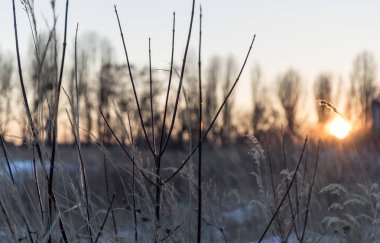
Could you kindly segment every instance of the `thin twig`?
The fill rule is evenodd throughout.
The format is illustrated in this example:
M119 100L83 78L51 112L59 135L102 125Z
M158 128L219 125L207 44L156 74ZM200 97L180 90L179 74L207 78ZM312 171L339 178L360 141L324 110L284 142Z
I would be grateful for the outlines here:
M79 107L79 93L78 82L78 78L77 59L77 40L78 30L79 24L77 23L75 35L75 46L74 65L75 81L76 99L76 121L75 119L76 127L76 131L79 142L79 146L80 144L80 139L79 128L80 124Z
M15 5L15 0L12 0L13 15L14 29L15 38L16 54L17 58L18 70L20 82L24 104L29 122L29 124L31 128L34 140L40 160L42 164L43 170L45 173L46 178L48 179L46 171L45 163L44 162L40 145L37 134L37 131L34 123L32 117L27 97L25 88L25 84L22 71L20 54L19 49L18 34L17 25L17 21ZM30 241L33 242L33 239L30 233L30 230L28 225L25 220L26 225L28 230L29 236Z
M151 125L152 139L153 143L154 155L156 155L156 139L155 134L154 117L153 98L153 84L152 73L151 54L151 38L149 38L149 72L150 90L150 103L151 121Z
M321 106L326 107L334 112L343 118L344 118L344 117L333 104L325 100L321 99L317 99L318 104Z
M187 58L188 51L191 37L193 21L195 4L195 0L193 0L192 5L191 16L190 23L186 45L183 59L182 63L181 72L179 80L178 90L177 91L175 103L170 127L164 143L163 147L161 151L159 151L159 152L161 156L164 152L168 144L173 130L177 112L178 108L179 100L180 95L184 76Z
M297 225L295 219L295 214L293 208L293 204L291 198L290 192L289 191L288 198L288 202L292 219L292 221L295 223L291 225L289 233L290 233L292 228L294 227L295 233L298 239L298 232ZM285 139L285 135L283 132L282 137L282 148L283 156L284 170L288 169L286 155ZM287 189L289 185L287 177L285 179L285 185ZM295 180L296 182L296 186L297 184L297 176ZM296 199L298 202L298 198L296 195Z
M174 51L175 37L175 12L173 12L173 25L172 34L171 57L169 75L169 79L168 84L165 101L164 112L162 124L161 134L160 138L160 142L159 151L161 151L163 143L163 138L166 125L166 119L168 106L168 102L170 91L172 78L173 68Z
M203 218L202 221L203 219L203 223L204 221L206 225L209 226L216 228L218 230L219 230L223 237L224 242L228 242L223 228L216 224L215 224L208 222Z
M218 110L211 123L206 130L202 137L201 141L203 141L206 137L213 126L218 117L226 102L229 97L240 79L241 75L243 71L249 56L254 42L256 37L256 35L255 34L252 40L248 51L243 64L239 73L235 81L224 100ZM187 163L195 152L199 147L199 141L197 144L190 153L184 160L181 164L168 178L164 180L164 184L168 182L175 177L177 173L179 173L182 169Z
M0 205L3 215L4 213L5 220L7 224L13 238L14 242L18 241L17 240L17 238L14 230L11 224L10 219L5 209L1 200L0 201Z
M39 180L38 173L36 165L36 162L35 147L33 143L33 171L35 182L36 189L38 197L40 210L42 222L44 222L44 219L45 213L43 209L42 200L40 185Z
M173 230L169 230L168 234L163 238L159 240L161 241L159 242L163 242L170 237L172 237L173 234L181 227L184 222L183 220L181 223L176 226Z
M151 56L151 48L150 37L149 40L149 68L150 90L150 100L151 122L152 136L154 152L153 154L153 158L155 162L156 170L156 188L155 192L156 196L155 210L156 218L156 222L155 226L156 228L156 232L157 234L159 227L160 229L160 215L161 193L161 182L160 175L161 157L157 156L156 147L154 122L153 103L153 84L152 77Z
M1 144L3 150L4 156L6 160L8 167L11 178L13 185L19 194L19 190L17 188L13 175L10 165L10 163L8 155L3 138L2 134L0 134L0 138ZM29 238L33 243L33 239L31 235L30 227L24 215L20 216L22 217L23 222L25 225L28 231ZM3 210L3 205L1 205L1 206ZM7 217L6 213L5 215L4 213L5 217Z
M161 156L155 156L156 171L155 172L156 177L155 196L155 221L156 219L155 225L156 241L158 238L158 234L160 227L161 229L160 221L161 201L161 196L162 190L161 186L162 186L161 182L160 171L161 160Z
M27 115L29 123L32 133L34 141L40 161L42 165L45 176L47 180L48 178L44 161L40 144L37 133L37 130L34 122L32 118L31 111L29 106L28 99L26 93L25 84L22 71L21 61L19 49L18 33L17 26L17 20L15 6L15 2L16 1L12 0L13 10L14 30L15 36L16 54L17 58L18 70L19 77L23 100Z
M131 160L133 164L135 164L139 171L145 179L151 183L152 185L156 185L152 180L148 178L145 174L137 165L134 158L131 156L123 144L117 136L110 125L106 118L101 110L100 109L100 113L104 120L108 128L111 132L114 137L128 158L129 159Z
M95 240L95 243L98 242L99 239L101 235L103 229L105 225L110 211L115 198L115 194L114 194L111 201L108 209L102 224Z
M198 140L199 144L198 155L198 198L197 233L197 242L199 243L201 242L202 224L202 74L201 55L202 33L202 8L200 5L200 13L199 18L200 22L199 27L199 43L198 64L199 96L199 105L198 103L199 109L198 113L199 111L198 130Z
M135 100L137 107L138 112L141 124L146 141L152 153L155 154L154 150L147 134L143 119L140 105L135 86L134 80L128 55L124 37L117 9L116 5L114 5L114 8L117 19L120 32L122 40L124 50L127 63L127 65L132 86Z
M103 151L103 163L104 167L105 183L107 197L110 203L112 200L110 193L109 186L108 172L107 161L107 157L104 149ZM113 223L115 235L115 240L118 241L118 234L116 222L115 215L113 211L111 211L111 215ZM103 145L105 142L105 123L103 126L103 136L102 141L103 139Z
M274 207L277 206L278 200L276 194L276 190L274 180L273 164L271 159L269 146L267 142L267 155L269 171L270 180L271 184L270 183L271 187L273 196ZM280 234L280 236L283 240L283 229L281 224L280 215L277 215L276 219L276 225ZM272 211L273 209L271 206L270 209ZM271 213L275 213L273 212L271 212Z
M74 137L77 150L80 161L81 177L83 178L84 192L84 197L86 209L86 214L87 228L91 242L93 242L92 236L92 232L90 223L89 202L89 196L87 180L86 171L84 165L82 153L79 145L79 141L77 136L76 134L76 130L72 121L70 117L70 115L67 109L65 109L67 114L68 119L70 123Z
M132 194L133 208L134 228L134 234L135 242L139 241L138 240L138 225L136 207L136 190L135 186L136 182L135 173L135 163L132 163ZM130 137L132 146L133 153L136 154L135 147L135 145L133 133L131 122L129 112L127 112L127 116L129 128ZM133 158L134 160L134 156L133 154Z
M15 183L15 181L12 170L11 169L10 162L8 156L8 154L6 150L4 141L3 136L4 135L0 134L0 139L1 145L3 152L6 162L9 172L9 174L14 185Z
M53 136L52 153L51 151L49 178L48 184L49 204L49 217L51 221L52 215L52 200L54 176L55 156L56 152L56 148L58 128L57 126L58 122L57 122L59 102L63 75L64 66L65 60L66 48L67 30L68 14L68 10L69 0L66 0L65 19L64 30L64 34L62 54L60 71L59 75L57 91L55 95L55 104L53 112L52 110L53 120Z
M308 137L306 137L305 140L301 154L297 165L292 178L287 189L280 202L276 210L271 219L267 225L258 242L261 242L264 238L266 234L277 215L284 202L288 195L297 175L298 170L300 165L302 161L303 155L307 145Z
M301 237L300 242L303 242L307 226L309 214L310 209L310 205L312 193L313 188L315 181L318 166L319 158L319 153L320 145L320 141L318 141L317 153L314 170L313 172L313 176L309 191L308 196L306 207L306 214L304 220L304 226Z

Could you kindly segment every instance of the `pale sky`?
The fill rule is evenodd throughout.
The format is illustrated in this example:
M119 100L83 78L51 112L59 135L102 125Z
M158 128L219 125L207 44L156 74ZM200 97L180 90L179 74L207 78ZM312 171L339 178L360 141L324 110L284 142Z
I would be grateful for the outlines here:
M238 102L250 101L250 72L255 63L259 63L263 70L264 81L268 86L275 81L279 74L284 73L290 66L299 71L305 83L311 84L320 72L329 72L348 81L353 59L360 51L367 50L373 53L376 58L380 58L380 0L311 0L307 1L297 0L283 1L265 0L237 0L233 1L219 0L204 0L197 3L191 48L197 51L199 3L203 6L203 58L205 63L213 54L225 57L233 54L238 62L242 62L252 37L257 34L251 57L237 91ZM121 42L113 6L117 4L126 40L131 62L142 65L147 63L148 38L152 37L152 55L153 65L157 68L165 68L170 60L170 51L172 20L172 12L176 11L176 62L180 62L182 58L190 14L191 0L136 0L132 1L124 0L115 1L105 0L71 0L69 8L68 51L72 51L76 23L79 22L79 33L94 31L110 39L118 55L118 60L124 62ZM14 51L14 39L11 0L1 0L0 9L0 49ZM20 34L22 57L26 58L27 43L31 37L28 23L19 1L17 1L18 26ZM37 16L41 17L38 24L40 30L46 29L42 15L51 21L50 1L35 0ZM64 0L57 0L57 8L59 17L58 28L62 30L64 17Z

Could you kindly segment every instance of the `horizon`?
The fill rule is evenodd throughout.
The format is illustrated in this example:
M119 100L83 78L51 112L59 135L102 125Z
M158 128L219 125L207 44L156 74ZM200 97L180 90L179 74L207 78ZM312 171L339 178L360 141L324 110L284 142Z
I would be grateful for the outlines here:
M206 62L214 56L225 58L231 55L235 57L238 64L242 62L252 36L257 35L252 54L236 91L239 95L237 103L249 109L243 100L250 100L250 71L257 63L263 69L263 82L267 87L274 83L279 76L291 68L298 71L309 94L311 85L320 73L331 73L334 79L341 79L349 83L353 59L365 49L374 54L376 61L380 56L380 17L376 12L376 6L380 7L380 1L309 1L305 3L301 1L294 1L276 4L276 1L256 2L248 2L241 0L233 4L226 1L201 1L203 12L203 36L202 59ZM184 4L171 0L161 3L146 0L130 3L123 1L116 1L112 4L107 1L91 1L69 2L68 48L68 61L73 50L76 23L79 22L79 35L93 31L110 40L116 54L116 60L120 63L125 63L113 5L117 5L126 40L131 62L141 67L148 63L148 37L152 38L152 59L154 67L162 68L168 65L170 58L170 51L172 20L172 12L176 11L176 52L175 59L178 63L183 55L184 43L188 27L190 0ZM0 36L0 49L14 54L14 37L11 10L11 1L6 1L0 11L0 29L3 30ZM25 58L31 39L30 29L25 13L21 8L21 4L17 2L18 24L20 35L21 56ZM36 1L35 5L39 30L47 29L42 16L51 22L50 4ZM63 27L64 1L58 1L56 6L58 18L57 26L58 34ZM190 49L196 52L198 37L197 29L194 28ZM198 23L199 5L195 9L195 28ZM101 14L102 18L96 17Z

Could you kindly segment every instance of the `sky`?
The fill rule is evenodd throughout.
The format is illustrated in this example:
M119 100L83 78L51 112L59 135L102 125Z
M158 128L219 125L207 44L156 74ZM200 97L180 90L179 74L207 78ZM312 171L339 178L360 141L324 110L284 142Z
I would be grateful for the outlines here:
M240 65L244 58L253 35L257 36L250 59L237 90L237 102L245 106L250 102L250 73L253 66L259 63L263 72L263 81L268 86L274 83L280 74L291 68L298 70L306 86L310 88L319 73L327 72L348 82L354 57L365 49L372 52L377 60L380 56L380 0L311 0L307 1L297 0L282 1L268 0L237 0L233 1L219 0L197 1L195 24L190 48L195 53L197 49L199 3L203 7L203 40L202 49L204 62L216 55L223 57L234 56ZM76 23L79 22L79 34L94 31L110 40L116 51L118 60L124 63L121 41L113 6L117 5L126 39L131 62L140 65L148 64L148 37L152 38L152 65L157 68L166 68L170 60L172 13L176 11L176 60L178 64L182 59L190 17L191 0L177 0L114 0L77 0L69 2L68 51L73 50ZM15 52L11 0L0 0L0 49ZM16 7L19 20L18 24L22 57L26 54L31 36L28 22L19 0ZM51 23L50 1L35 0L35 4L39 30L46 30L45 17ZM65 0L57 0L58 27L62 34Z

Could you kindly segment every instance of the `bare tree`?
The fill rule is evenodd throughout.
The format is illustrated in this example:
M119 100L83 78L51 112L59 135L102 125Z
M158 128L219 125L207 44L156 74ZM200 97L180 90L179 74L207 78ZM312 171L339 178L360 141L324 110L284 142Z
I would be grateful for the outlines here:
M189 52L187 63L187 68L185 71L185 81L183 87L184 106L179 110L178 121L179 128L178 135L178 141L179 145L184 146L184 142L187 140L192 144L197 141L197 135L198 107L198 100L194 97L198 97L198 90L197 83L198 85L197 67L195 55Z
M259 130L259 126L264 116L265 110L265 104L263 104L262 98L260 94L262 94L261 78L262 74L261 68L257 65L253 68L251 74L252 96L252 124L253 132L256 136Z
M90 82L93 78L90 74L95 72L96 67L98 47L98 41L99 37L93 33L86 33L81 36L77 44L77 52L76 63L77 67L73 66L71 70L71 77L69 85L69 92L72 103L71 108L72 117L75 118L76 116L76 110L77 106L74 104L78 104L79 113L80 117L83 116L82 121L85 121L79 125L87 131L88 131L85 139L88 143L91 139L90 133L92 128L92 121L91 114L94 108L93 103L89 96L92 91L90 88ZM73 64L75 65L75 56ZM75 77L75 70L77 74ZM76 82L76 77L77 79L77 85Z
M53 122L51 113L54 100L58 77L58 68L57 59L58 47L56 47L57 43L52 41L52 32L41 34L35 42L33 47L29 50L33 53L31 60L31 76L32 87L34 90L33 94L34 94L32 102L33 106L33 112L40 138L45 138L47 143L51 143L52 141Z
M370 106L375 94L375 89L376 69L377 67L374 56L369 52L365 51L361 53L354 59L352 72L351 77L351 87L350 91L352 99L351 98L350 103L351 109L357 107L361 113L361 117L364 122L364 126L368 126L368 123L370 119L370 114L371 110Z
M297 107L301 94L301 83L299 74L294 70L290 69L279 79L278 86L278 96L281 104L284 110L288 129L291 134L296 134L297 130L297 123L296 119L297 111Z
M210 62L207 71L207 78L205 84L206 85L205 90L205 97L204 120L206 125L210 124L215 113L216 113L217 109L218 99L217 95L218 83L220 80L220 76L221 62L219 57L213 57ZM218 132L214 131L218 128L215 127L213 131L210 132L210 136L214 138Z
M12 81L12 77L14 69L13 62L13 58L8 54L4 55L0 52L0 113L2 117L1 121L1 125L0 129L2 134L6 133L11 117L11 102L13 85Z
M132 124L133 119L131 119L131 116L133 116L134 112L132 112L133 106L133 98L131 95L131 91L127 89L127 87L124 82L120 82L118 90L118 99L115 100L115 106L118 106L112 108L117 109L117 114L120 126L120 138L124 143L128 141L131 145L132 143L132 139L128 131L126 121L131 122ZM134 123L129 126L134 127Z
M332 102L332 89L331 76L327 74L320 74L316 80L314 84L314 93L315 99L320 100L324 100L330 102ZM331 114L329 109L327 107L319 105L316 101L316 106L318 118L318 122L322 123L326 122L328 119L330 114Z
M139 101L141 110L140 110L143 118L145 127L151 127L148 129L148 133L152 134L152 120L150 106L151 108L151 101L155 111L153 114L153 124L159 124L160 114L156 111L159 107L158 103L158 99L161 91L160 83L155 71L152 67L152 96L151 98L150 85L150 71L148 65L140 69L134 68L136 71L134 72L136 77L141 81L135 84L140 93ZM136 144L142 146L145 144L144 135L143 129L138 125L136 128L137 131L135 132ZM134 112L130 114L133 118L134 114L136 119L138 110L134 110ZM136 107L132 106L129 108L133 109ZM131 95L128 99L132 98ZM157 130L156 127L153 129Z
M223 111L223 123L221 127L221 133L222 143L224 144L228 142L231 137L232 133L234 129L232 121L232 109L234 101L234 96L230 96L225 105ZM224 98L227 95L232 83L233 83L236 72L237 67L235 59L231 56L227 59L226 65L225 82L223 88L223 94Z
M97 99L98 109L101 110L109 122L111 122L111 115L112 105L111 97L116 97L118 86L118 81L120 78L119 73L124 67L114 64L113 57L113 51L112 47L108 41L105 38L101 43L100 49L101 59L101 65L99 73L98 83L97 90ZM99 138L104 138L104 142L110 142L111 135L109 131L110 130L104 131L104 120L102 116L98 112L97 121L97 126Z
M262 73L261 69L259 65L255 65L251 72L252 101L252 115L251 122L253 130L253 135L258 136L262 132L271 128L277 124L273 124L278 116L277 112L276 112L272 106L272 103L269 98L267 94L267 90L265 88L262 83Z
M77 67L78 89L78 102L79 106L81 122L80 127L85 131L87 131L83 139L88 143L92 142L91 134L94 128L94 119L93 115L96 104L95 102L97 94L96 95L97 73L101 68L101 59L100 55L101 37L97 34L93 32L88 32L80 35L77 45ZM75 95L75 82L74 75L72 75L69 85L69 92L72 99L74 100ZM72 117L75 117L75 106L72 106ZM75 67L72 67L71 73L74 74Z

